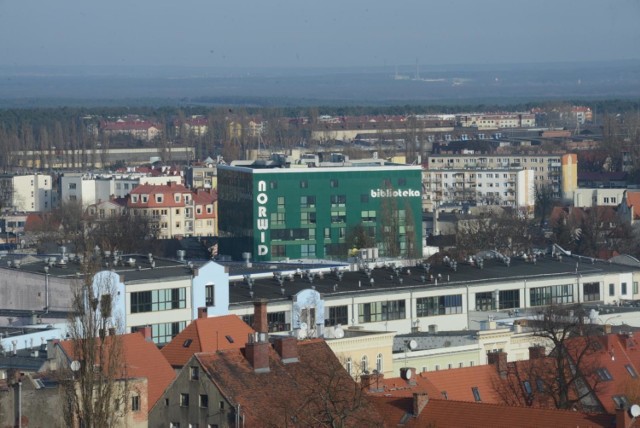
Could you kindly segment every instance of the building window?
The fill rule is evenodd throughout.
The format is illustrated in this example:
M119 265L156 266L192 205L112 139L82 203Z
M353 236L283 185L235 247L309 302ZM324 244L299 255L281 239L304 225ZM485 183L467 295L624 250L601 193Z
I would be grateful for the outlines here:
M457 314L462 313L462 297L461 293L456 295L440 296L420 298L416 299L416 309L418 317L422 317L440 315Z
M480 395L478 387L472 387L472 391L475 401L478 402L482 401Z
M301 196L300 198L300 202L301 208L306 209L311 208L315 208L316 204L316 197L314 196Z
M623 395L613 395L612 398L615 404L617 409L625 409L629 407L629 401L627 397Z
M207 307L212 306L214 306L215 303L214 286L213 284L209 284L205 286L205 304Z
M286 313L283 311L279 312L272 312L267 314L267 319L269 332L290 331L290 324L285 322L286 317ZM242 316L242 320L251 327L253 324L254 318L253 314Z
M156 195L156 203L162 203L163 201L163 195Z
M368 374L368 358L365 354L361 359L361 372L366 374L367 372Z
M69 183L68 185L68 189L71 190L75 190L77 188L77 184L75 183Z
M278 188L278 184L277 181L270 181L269 184L269 188L273 190L273 189L277 189Z
M137 395L133 395L131 398L131 411L139 411L140 409L140 397Z
M324 228L324 239L331 239L331 229L329 228Z
M161 344L168 343L174 337L183 330L186 326L186 321L181 321L179 322L174 322L155 324L151 325L152 329L152 338L155 344ZM132 333L141 330L144 326L135 326L131 328Z
M476 311L487 311L494 310L495 306L494 293L492 292L480 292L475 294L476 306Z
M346 362L346 369L350 376L351 374L352 376L352 359L349 357Z
M614 379L608 370L609 369L604 368L600 368L596 370L597 375L599 376L600 380L605 381L610 381Z
M283 196L278 196L277 199L277 209L280 210L284 210L285 208L285 197Z
M346 203L346 195L331 195L330 198L331 207L334 208L338 208L345 207Z
M379 353L376 358L376 370L378 373L382 373L383 371L383 357L381 353Z
M635 370L632 365L626 364L625 367L629 374L632 378L637 378L637 374Z
M348 325L348 306L344 305L345 306L341 306L329 307L329 316L325 320L325 325L327 326L344 325Z
M199 407L204 408L208 408L208 395L204 394L200 394L199 397Z
M626 282L622 282L621 285L621 295L626 295L627 293L627 284Z
M342 210L338 211L332 211L331 214L331 223L346 223L346 211Z
M300 244L301 253L301 257L315 257L316 254L315 249L315 244L302 244L301 246Z
M337 188L338 186L338 180L336 179L331 179L330 182L330 187L333 188Z
M189 405L189 394L187 393L181 393L180 396L180 406L183 407L188 407Z
M638 283L639 282L635 281L633 283L633 294L637 294L638 292Z
M180 288L156 290L131 293L131 313L136 313L167 310L178 309L182 309L186 307L186 288Z
M148 201L148 195L141 195L141 200L143 203L147 203Z
M193 380L198 380L199 378L199 367L190 367L190 379Z
M516 289L514 290L503 290L499 291L499 309L505 309L520 308L520 291Z
M284 225L286 224L285 219L285 213L283 212L274 212L276 213L271 213L271 224L274 225Z
M286 247L285 245L281 245L273 244L271 247L271 251L272 257L286 257Z
M367 210L365 211L361 211L361 221L364 222L376 222L376 211L374 210Z
M302 212L301 215L301 224L316 224L316 213L314 212Z
M573 287L570 283L566 285L559 285L544 287L538 287L530 289L530 306L541 306L555 304L562 304L573 303Z
M610 285L609 283L609 296L614 296L615 294L615 284L611 283Z
M300 183L300 188L306 188L304 189L308 188L308 181L306 180L301 180Z
M598 282L592 282L588 283L583 283L583 294L584 298L582 299L586 302L591 301L600 301L600 287Z
M395 300L391 301L388 301L358 304L359 319L359 323L387 321L390 320L405 319L406 317L405 307L406 301L404 300Z

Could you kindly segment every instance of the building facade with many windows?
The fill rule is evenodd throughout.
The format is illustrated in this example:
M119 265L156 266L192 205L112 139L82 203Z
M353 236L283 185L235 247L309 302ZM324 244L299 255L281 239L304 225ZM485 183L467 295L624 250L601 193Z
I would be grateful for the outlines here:
M417 166L395 165L371 166L266 168L254 163L246 166L218 166L219 235L234 237L234 248L221 249L236 257L245 252L251 253L256 261L296 259L345 258L352 247L363 248L354 237L358 235L370 245L378 247L380 256L415 256L421 254L421 168Z

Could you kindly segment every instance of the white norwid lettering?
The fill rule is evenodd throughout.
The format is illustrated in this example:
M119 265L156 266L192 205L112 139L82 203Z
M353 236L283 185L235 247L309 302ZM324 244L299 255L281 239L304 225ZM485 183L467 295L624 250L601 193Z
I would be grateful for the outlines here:
M258 193L256 197L256 201L258 204L258 217L256 221L256 226L260 233L258 249L258 256L266 256L269 252L269 248L266 244L266 232L269 228L269 222L266 204L268 201L268 195L265 193L267 188L266 181L262 180L258 182Z
M266 204L268 200L268 196L264 193L259 193L257 196L257 202L260 204Z

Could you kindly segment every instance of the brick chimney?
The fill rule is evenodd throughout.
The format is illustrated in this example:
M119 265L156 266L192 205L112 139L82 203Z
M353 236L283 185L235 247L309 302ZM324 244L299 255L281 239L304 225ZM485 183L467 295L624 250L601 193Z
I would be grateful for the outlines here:
M384 374L380 373L373 373L369 374L364 374L360 376L360 387L363 392L380 392L384 391L384 386L382 383L384 379Z
M419 416L423 409L428 404L429 398L427 392L417 392L413 394L413 416L415 417Z
M529 350L529 359L531 360L536 359L545 358L546 354L545 353L545 346L541 346L537 345L539 346L532 346L528 348Z
M612 326L609 324L604 324L603 328L605 336L606 335L611 334L612 330Z
M152 327L149 325L147 325L138 330L140 332L147 342L152 342Z
M204 318L208 318L208 314L207 309L206 307L199 307L197 311L197 318L199 319Z
M255 373L266 373L270 371L269 362L269 354L270 344L267 339L266 333L258 333L249 334L249 339L245 346L245 356L253 368Z
M254 302L254 316L253 327L256 332L263 333L268 333L269 329L268 327L267 314L267 299L259 299Z
M417 384L416 381L416 369L412 367L402 367L400 370L401 378L405 380L407 384L413 386Z
M635 349L636 344L633 337L633 333L629 332L627 332L619 334L620 341L624 347L626 350Z
M630 414L629 408L616 408L615 413L616 417L615 426L617 428L630 428L634 422L634 418Z
M297 338L288 336L276 339L274 346L276 351L280 356L284 364L299 362L299 358L297 344Z
M505 379L507 376L507 353L502 351L497 351L493 352L491 351L487 353L488 360L488 364L495 365L498 372L501 378Z

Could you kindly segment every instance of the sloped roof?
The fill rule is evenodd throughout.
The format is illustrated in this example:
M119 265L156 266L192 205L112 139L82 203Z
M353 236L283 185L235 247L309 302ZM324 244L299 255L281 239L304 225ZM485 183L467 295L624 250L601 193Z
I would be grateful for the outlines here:
M161 352L170 364L175 367L182 367L195 353L206 352L213 352L228 349L239 349L244 347L248 337L254 330L236 315L228 315L205 318L198 318L193 321L168 344L162 348Z
M626 194L627 206L629 207L633 207L634 209L634 219L636 219L640 218L640 191L627 191Z
M155 403L161 396L166 388L175 379L175 372L160 351L152 341L146 341L144 337L141 333L132 333L116 336L122 340L121 346L125 363L124 369L127 378L131 379L136 378L146 378L148 385L148 411L152 408ZM58 343L64 352L69 361L76 359L82 359L74 354L73 340L65 340ZM109 336L104 340L112 340L114 336ZM125 376L124 372L121 376Z
M412 414L414 401L410 398L384 397L376 397L372 400L384 418L386 427L401 426L409 428L416 427L447 427L500 428L577 427L581 428L612 427L615 419L612 415L594 414L588 414L572 411L509 406L483 403L474 403L430 398L427 404L416 418Z
M226 398L232 403L241 405L246 426L285 426L291 424L295 426L331 426L325 420L325 404L331 408L330 414L349 414L343 422L345 427L381 426L382 419L372 404L349 375L324 340L317 339L297 343L299 362L284 364L273 348L269 346L270 371L266 373L256 373L239 348L212 353L202 353L195 356L208 376Z

